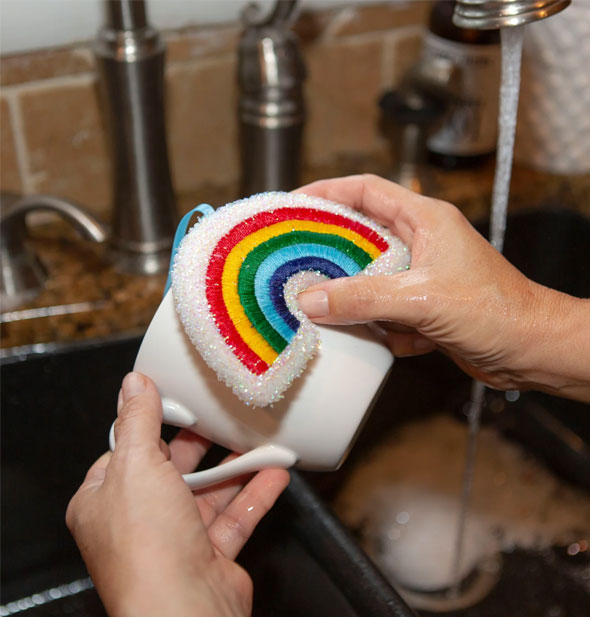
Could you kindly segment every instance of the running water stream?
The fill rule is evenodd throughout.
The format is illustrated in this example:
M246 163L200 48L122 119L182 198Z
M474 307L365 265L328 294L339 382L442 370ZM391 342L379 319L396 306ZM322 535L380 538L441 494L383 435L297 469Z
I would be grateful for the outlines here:
M520 74L523 42L524 26L505 27L501 31L502 56L497 155L492 197L490 225L490 242L501 253L503 248L512 165L520 83ZM451 577L452 584L450 595L455 596L459 594L461 563L464 550L465 533L469 509L480 421L485 393L485 384L474 380L472 387L468 415L469 426L468 441L461 499Z

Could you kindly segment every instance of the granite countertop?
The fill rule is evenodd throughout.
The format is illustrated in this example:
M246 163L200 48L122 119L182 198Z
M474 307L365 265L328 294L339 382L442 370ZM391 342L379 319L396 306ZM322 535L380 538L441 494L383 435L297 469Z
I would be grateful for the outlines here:
M1 313L1 348L9 348L49 342L63 342L143 333L161 300L166 278L165 274L148 277L119 274L108 263L105 247L80 240L67 226L57 222L35 227L32 243L50 274L45 289L34 301L10 313ZM590 215L590 176L558 176L515 166L512 176L510 210L547 206L570 208ZM488 216L493 176L493 161L481 168L468 171L432 171L433 196L453 202L473 221ZM369 171L387 176L386 164L382 161L362 161L351 159L337 165L305 173L303 181ZM215 206L221 205L235 198L235 186L204 188L198 195L185 195L180 200L180 210L184 212L196 203L205 201ZM52 311L60 314L39 317L37 312L28 310L47 307L61 307Z

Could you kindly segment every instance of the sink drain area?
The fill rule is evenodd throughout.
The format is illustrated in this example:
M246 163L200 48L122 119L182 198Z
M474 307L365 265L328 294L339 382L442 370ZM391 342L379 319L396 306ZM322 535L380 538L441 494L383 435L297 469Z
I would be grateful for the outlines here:
M448 588L434 591L412 590L398 587L398 591L405 601L415 609L427 611L431 613L447 613L471 607L481 602L492 590L500 579L503 557L499 553L486 558L466 577L462 581L457 590Z

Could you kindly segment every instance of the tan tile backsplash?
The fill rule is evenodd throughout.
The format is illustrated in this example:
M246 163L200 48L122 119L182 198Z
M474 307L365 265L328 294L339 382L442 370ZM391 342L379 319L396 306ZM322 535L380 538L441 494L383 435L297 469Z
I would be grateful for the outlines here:
M219 57L223 55L235 55L240 33L239 26L233 26L219 27L207 29L191 29L168 33L166 38L167 48L167 61L172 64L183 62L189 62L196 59Z
M378 32L385 33L406 27L424 23L427 19L431 3L423 0L401 2L392 2L385 4L361 7L351 6L341 11L338 18L334 20L331 34L338 36L357 35L369 32Z
M17 95L21 110L25 145L28 153L28 173L36 192L60 195L84 204L97 213L108 209L110 192L108 178L108 163L106 155L104 133L98 104L95 80L88 75L77 78L69 78L67 82L27 89Z
M3 97L0 102L0 185L3 191L18 193L22 192L22 187L18 164L16 147L8 102Z
M237 128L236 107L237 102L236 63L233 55L219 60L213 59L193 65L171 66L167 73L167 123L169 134L169 149L175 189L181 193L190 192L203 183L223 184L234 181L238 174Z
M306 100L308 112L308 122L306 128L305 157L309 165L324 163L342 152L371 152L378 148L378 135L376 130L377 114L376 99L381 86L381 63L384 45L382 41L356 42L340 42L318 45L308 50L307 57L309 76L306 91Z
M2 57L0 71L0 86L6 86L44 80L62 76L68 76L83 73L87 73L93 70L93 62L92 53L89 47L82 47L51 49L28 53Z
M392 55L391 62L386 63L384 82L387 84L398 84L406 73L411 67L419 56L422 49L422 32L415 29L406 29L396 37L392 45Z
M0 59L1 106L0 110L1 190L50 193L77 200L107 220L109 216L110 172L90 41L85 45L6 56ZM353 4L302 14L294 28L301 40L309 74L305 89L308 113L304 142L304 164L307 170L343 156L357 156L382 152L386 148L377 128L377 98L382 90L395 84L419 54L421 36L430 2L418 0L398 1L358 6ZM236 23L221 26L194 28L164 33L167 44L167 117L169 150L175 188L180 197L214 185L236 185L239 173L236 108L237 104L236 49L241 29Z

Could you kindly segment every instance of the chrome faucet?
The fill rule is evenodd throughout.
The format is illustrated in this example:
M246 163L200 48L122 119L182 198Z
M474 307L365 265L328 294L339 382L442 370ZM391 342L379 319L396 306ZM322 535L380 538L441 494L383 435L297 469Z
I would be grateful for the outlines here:
M299 185L303 128L305 119L303 88L306 70L295 34L289 29L298 8L296 0L276 0L268 17L261 17L258 5L248 4L242 15L245 27L241 37L238 50L239 118L241 166L241 191L244 196L265 191L294 189Z
M569 5L572 0L457 0L452 22L458 27L478 29L495 29L510 26L516 26L540 20L558 13Z
M139 274L153 274L167 270L177 220L176 207L167 152L164 112L164 46L157 32L148 25L144 0L105 0L106 23L97 36L95 49L109 131L113 177L113 211L110 232L80 206L62 198L46 195L35 195L22 198L7 194L2 194L1 227L1 281L0 296L3 310L12 310L33 299L41 290L47 275L39 259L27 244L27 215L36 210L49 210L59 214L74 225L82 235L97 242L108 242L109 257L118 271Z
M81 236L99 243L105 242L107 236L103 225L81 207L69 201L48 195L35 195L21 198L16 195L5 193L2 197L0 208L0 301L3 311L10 311L35 298L41 291L47 275L43 265L37 256L27 243L27 216L34 211L50 211L58 214L71 223Z
M106 23L99 31L94 47L103 98L103 108L106 112L113 178L113 214L109 242L111 258L117 270L138 274L153 274L167 269L177 220L177 214L167 149L164 110L164 68L165 46L156 30L149 25L144 0L105 0Z

